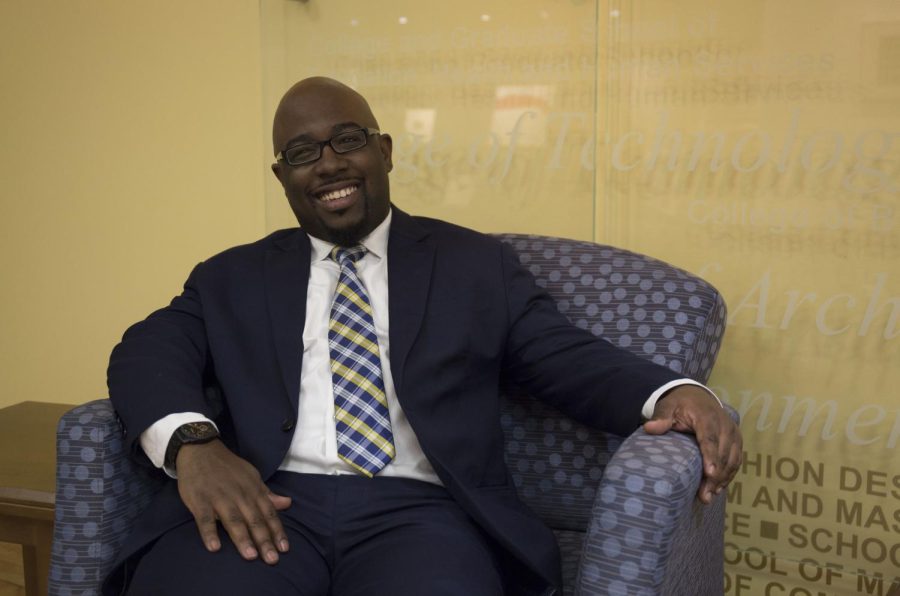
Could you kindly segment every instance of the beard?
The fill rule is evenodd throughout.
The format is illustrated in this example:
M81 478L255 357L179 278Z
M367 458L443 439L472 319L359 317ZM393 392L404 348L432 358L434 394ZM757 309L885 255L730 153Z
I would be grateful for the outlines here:
M361 214L350 214L346 212L334 212L326 219L315 209L306 209L306 197L293 197L289 195L288 198L301 229L312 236L339 246L346 247L356 246L378 226L384 221L390 211L390 200L371 199L368 195L363 195L360 206Z
M362 221L357 224L344 229L324 228L327 235L326 240L336 245L344 247L350 247L358 245L361 239L368 234L370 230L366 230L366 221Z
M370 220L371 216L369 202L367 198L363 198L364 213L362 218L357 222L346 227L340 228L329 227L325 223L320 221L320 224L326 236L325 240L342 247L351 247L359 244L362 239L372 231L369 227L371 226Z

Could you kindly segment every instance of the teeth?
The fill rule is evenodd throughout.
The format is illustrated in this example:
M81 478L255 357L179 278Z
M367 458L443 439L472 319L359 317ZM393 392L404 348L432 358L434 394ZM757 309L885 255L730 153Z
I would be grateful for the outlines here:
M319 200L326 201L331 201L336 199L343 198L349 195L355 191L358 187L356 185L348 187L329 192L321 196Z

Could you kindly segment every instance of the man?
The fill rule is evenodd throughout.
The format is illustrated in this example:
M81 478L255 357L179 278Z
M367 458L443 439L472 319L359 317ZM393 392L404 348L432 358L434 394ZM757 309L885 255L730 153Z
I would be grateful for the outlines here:
M313 77L295 84L281 101L274 120L275 173L301 226L227 251L197 266L174 302L128 330L110 357L109 394L122 420L128 445L178 480L166 485L139 520L105 589L114 594L130 582L129 594L299 594L305 596L551 594L561 580L554 536L518 500L504 462L498 402L500 379L509 379L585 423L625 435L645 416L647 432L687 431L696 434L705 463L699 498L707 503L726 486L740 465L741 435L712 394L667 370L625 353L571 325L521 267L510 249L494 239L441 221L411 217L390 205L388 176L392 146L362 96L334 80Z

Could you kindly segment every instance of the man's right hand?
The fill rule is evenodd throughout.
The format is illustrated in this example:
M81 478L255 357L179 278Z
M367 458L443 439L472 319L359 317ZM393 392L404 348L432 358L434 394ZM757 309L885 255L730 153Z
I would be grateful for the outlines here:
M176 461L179 495L194 517L204 544L210 552L217 552L221 547L216 521L221 522L241 556L249 561L255 559L261 554L265 563L274 564L279 560L278 552L287 552L289 543L277 512L289 508L291 498L272 493L264 483L255 467L229 450L219 439L203 444L186 444L179 450Z

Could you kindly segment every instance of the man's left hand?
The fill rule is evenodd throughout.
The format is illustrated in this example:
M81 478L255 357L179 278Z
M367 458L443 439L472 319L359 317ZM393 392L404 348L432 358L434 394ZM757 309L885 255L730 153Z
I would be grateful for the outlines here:
M660 435L672 430L694 434L700 449L703 461L703 477L698 492L698 498L707 505L727 486L739 469L742 458L742 437L738 427L713 396L704 389L695 385L681 385L668 392L657 402L652 419L643 424L647 434Z

